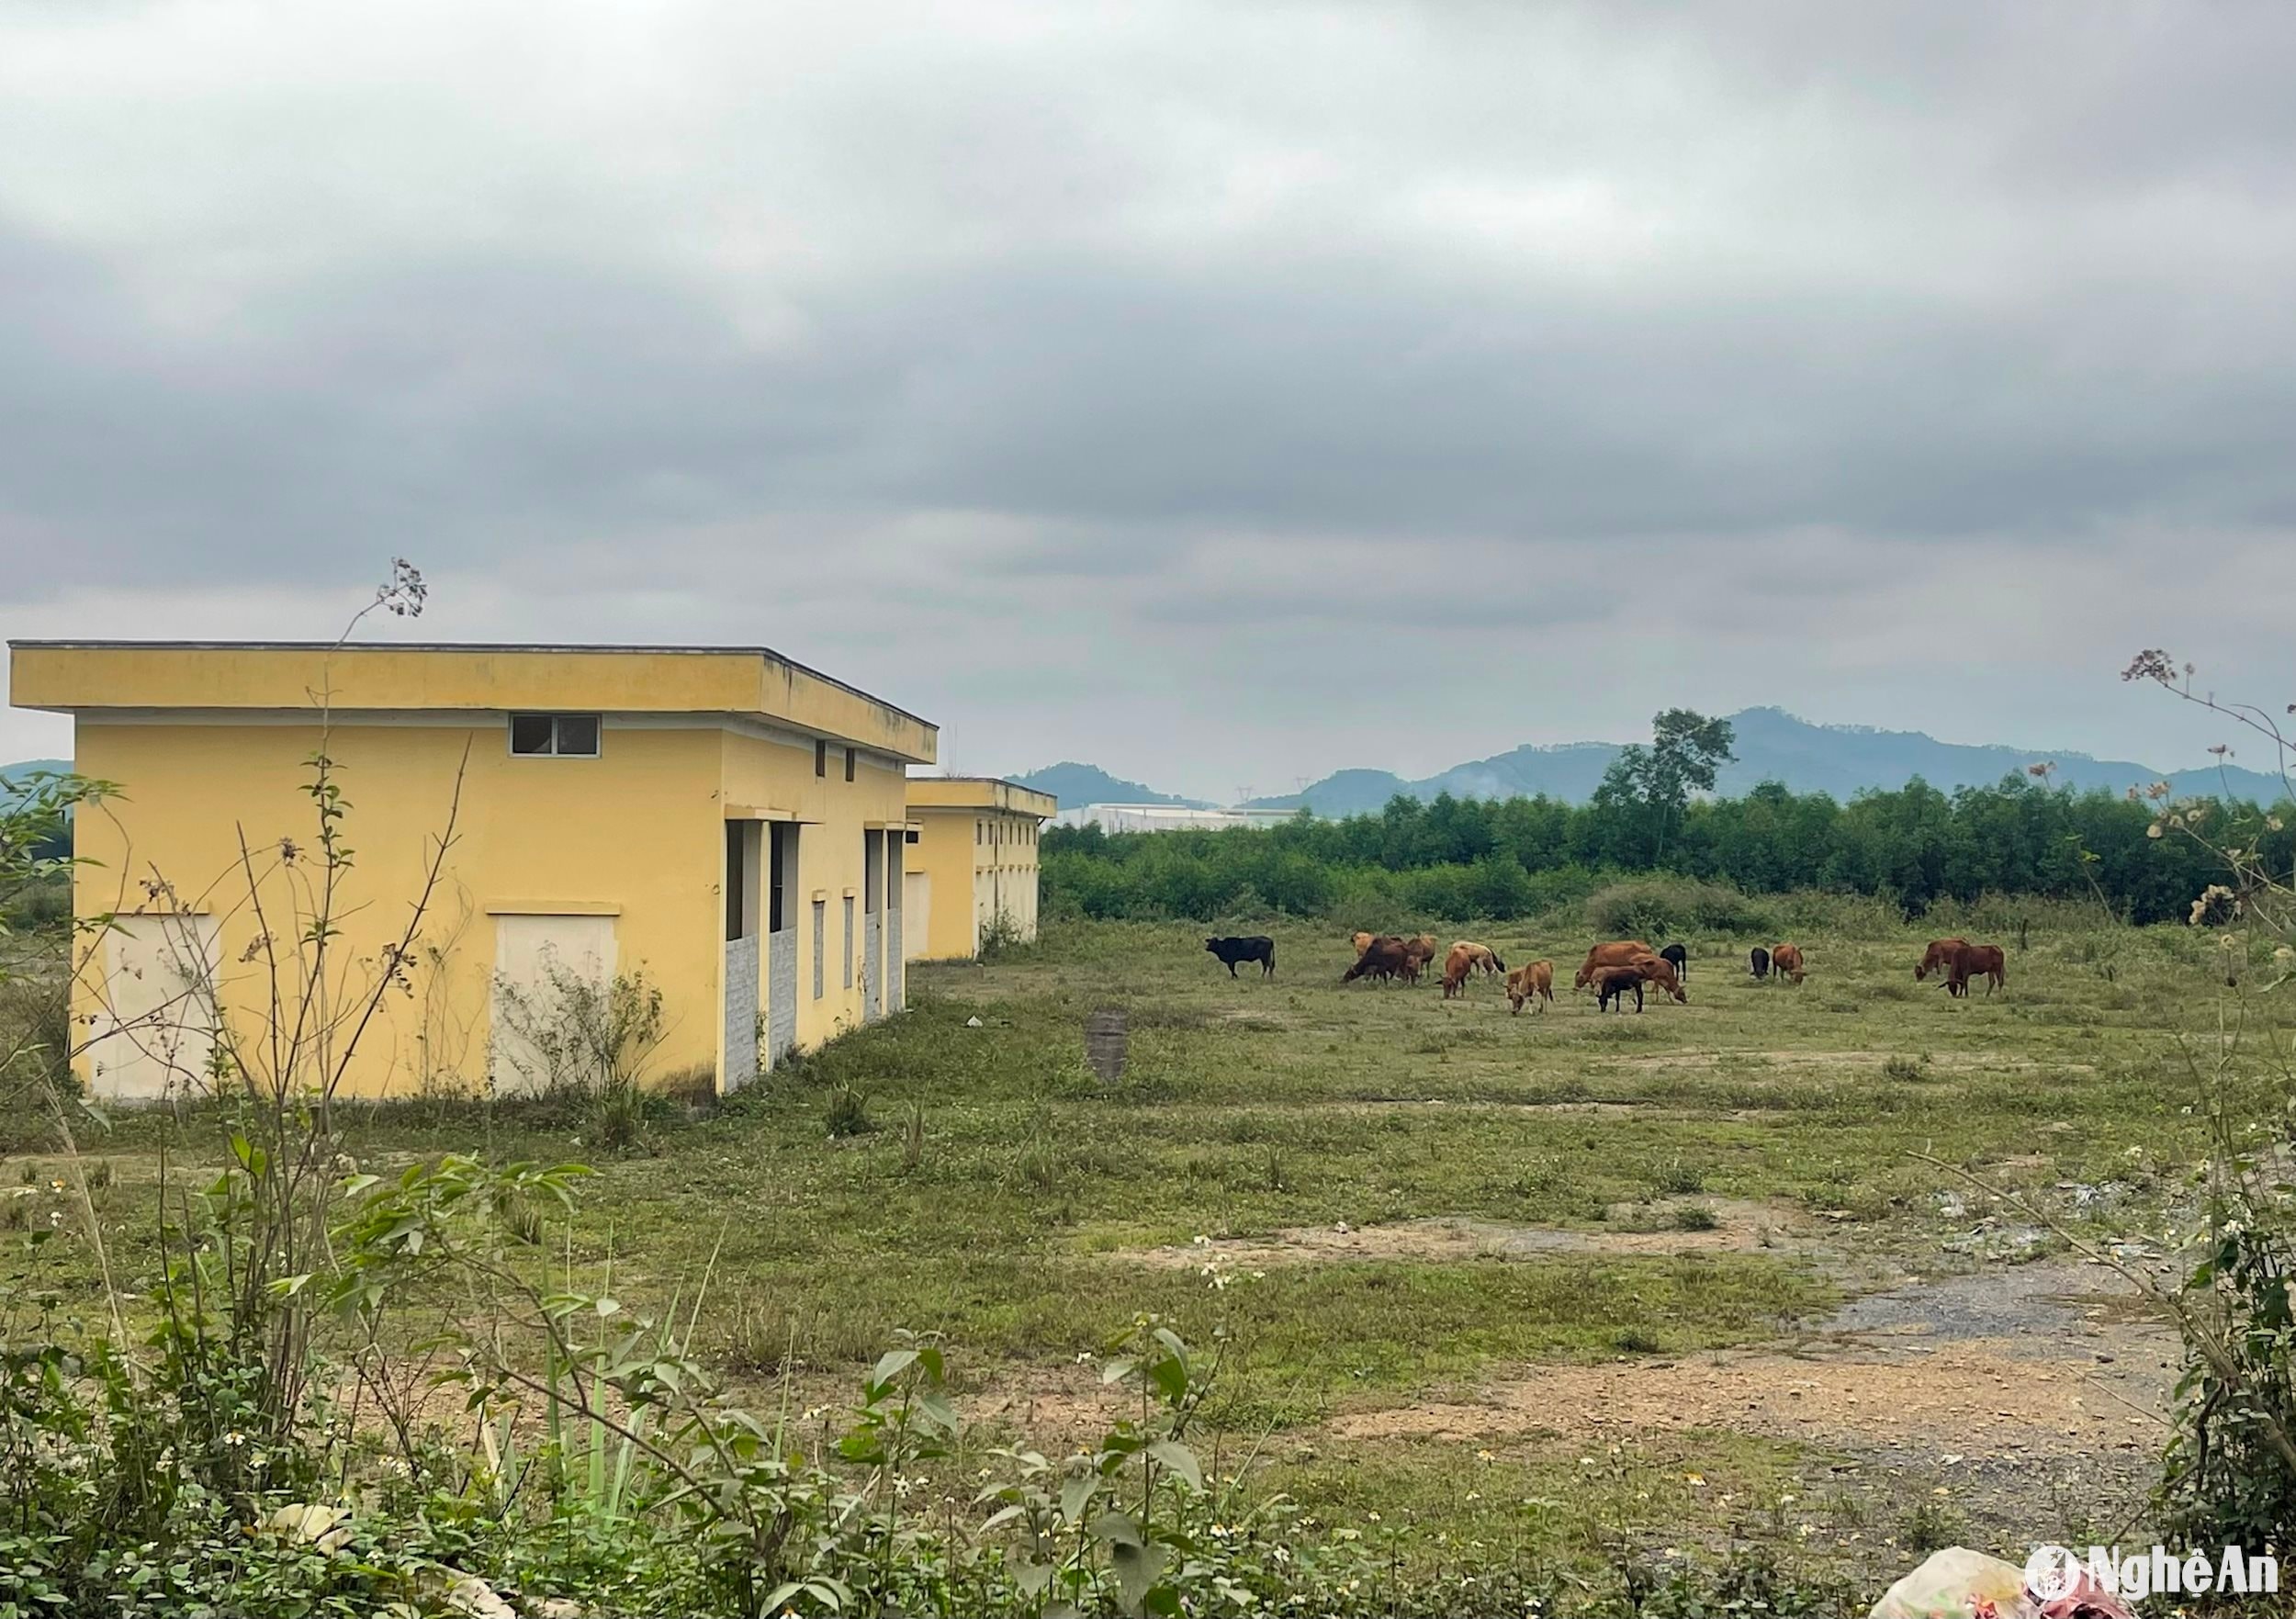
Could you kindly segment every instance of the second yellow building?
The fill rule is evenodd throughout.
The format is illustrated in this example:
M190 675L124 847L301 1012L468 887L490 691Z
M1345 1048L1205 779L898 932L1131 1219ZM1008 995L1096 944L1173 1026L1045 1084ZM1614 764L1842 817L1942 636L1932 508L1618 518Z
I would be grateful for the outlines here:
M986 938L999 934L1012 942L1030 942L1037 938L1040 876L1038 848L1042 824L1059 809L1054 797L1002 779L974 777L910 778L906 801L912 829L906 854L904 906L909 921L904 945L909 959L953 960L975 957Z

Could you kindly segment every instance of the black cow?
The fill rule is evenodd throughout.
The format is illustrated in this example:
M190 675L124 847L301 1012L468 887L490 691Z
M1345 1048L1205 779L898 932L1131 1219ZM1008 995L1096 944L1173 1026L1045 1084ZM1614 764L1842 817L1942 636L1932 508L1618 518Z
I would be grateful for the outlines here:
M1598 1010L1608 1011L1614 999L1617 1000L1620 1011L1624 1012L1624 996L1630 988L1635 996L1637 1013L1643 1011L1643 986L1646 980L1638 970L1629 967L1607 969L1601 972L1594 982L1598 991Z
M1679 943L1669 943L1658 952L1660 957L1671 963L1674 968L1678 981L1686 984L1687 974L1687 951L1685 947Z
M1754 947L1750 953L1751 974L1756 980L1765 980L1770 973L1771 959L1769 950L1762 947Z
M1237 962L1257 961L1263 966L1263 976L1272 976L1275 970L1275 945L1273 939L1265 936L1207 938L1204 948L1228 965L1232 978L1236 976Z

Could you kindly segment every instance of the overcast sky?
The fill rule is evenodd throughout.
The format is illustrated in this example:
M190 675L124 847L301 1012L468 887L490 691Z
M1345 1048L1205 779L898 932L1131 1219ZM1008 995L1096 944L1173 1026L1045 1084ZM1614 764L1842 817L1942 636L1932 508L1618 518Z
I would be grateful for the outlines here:
M940 722L950 768L1008 773L1068 757L1215 799L1361 764L1417 775L1529 741L1634 737L1658 706L1780 704L1812 718L2192 765L2216 736L2115 678L2138 646L2167 645L2245 696L2296 699L2296 8L2068 4L1648 7L1443 4L827 5L0 0L0 629L12 635L327 636L401 553L429 575L428 638L764 642ZM65 721L6 711L0 759L69 750Z

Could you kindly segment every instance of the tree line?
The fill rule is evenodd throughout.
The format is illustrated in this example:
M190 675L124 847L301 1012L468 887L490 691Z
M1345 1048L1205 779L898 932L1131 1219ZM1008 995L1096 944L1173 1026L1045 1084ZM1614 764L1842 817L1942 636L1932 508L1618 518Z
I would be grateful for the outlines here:
M2016 894L2095 901L2135 924L2186 917L2194 898L2222 875L2221 862L2190 838L2152 836L2160 804L2095 791L2077 794L2028 776L1945 793L1917 779L1899 790L1862 793L1848 803L1769 782L1740 798L1694 798L1702 763L1728 748L1727 726L1684 770L1643 756L1581 805L1545 796L1491 800L1393 797L1380 812L1329 821L1302 816L1272 827L1109 835L1097 826L1048 829L1041 848L1048 912L1101 917L1213 917L1266 908L1304 916L1390 911L1451 919L1523 916L1577 901L1617 876L1658 872L1729 884L1750 894L1811 889L1881 897L1915 917L1941 901ZM2271 815L2242 804L2201 807L2222 830L2255 843L2265 868L2285 873L2296 866L2296 809Z

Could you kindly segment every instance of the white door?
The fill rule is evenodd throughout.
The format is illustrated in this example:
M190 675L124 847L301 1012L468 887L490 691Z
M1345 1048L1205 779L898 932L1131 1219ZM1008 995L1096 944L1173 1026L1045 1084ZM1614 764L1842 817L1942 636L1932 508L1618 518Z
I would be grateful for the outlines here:
M614 920L612 916L527 914L495 916L497 952L489 1066L495 1089L507 1094L546 1090L552 1083L550 1052L534 1038L535 1030L563 1028L569 998L580 998L583 987L602 994L611 983L615 970Z
M218 920L212 914L120 916L105 939L105 1005L98 1014L87 1056L94 1095L114 1100L157 1099L174 1092L206 1089L217 1028Z

